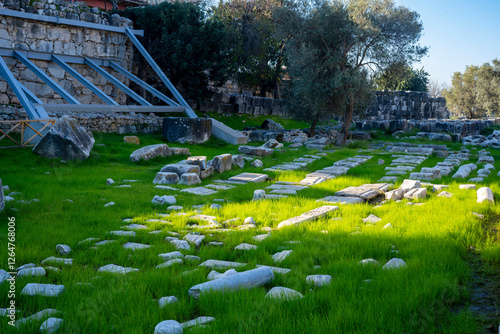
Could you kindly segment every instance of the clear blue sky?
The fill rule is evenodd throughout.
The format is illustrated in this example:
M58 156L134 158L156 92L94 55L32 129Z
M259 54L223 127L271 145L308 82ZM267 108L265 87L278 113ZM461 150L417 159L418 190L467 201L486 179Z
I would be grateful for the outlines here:
M481 65L496 58L500 59L500 0L395 0L397 4L407 7L419 13L424 29L424 34L421 40L421 44L431 47L428 54L419 64L414 64L413 68L423 68L430 73L431 79L446 83L451 85L451 78L454 72L464 72L466 65Z

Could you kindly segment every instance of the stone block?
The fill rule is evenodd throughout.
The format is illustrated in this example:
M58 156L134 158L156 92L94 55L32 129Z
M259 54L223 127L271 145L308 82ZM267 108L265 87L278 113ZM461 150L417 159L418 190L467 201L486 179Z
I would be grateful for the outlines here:
M153 179L153 184L173 184L179 182L179 177L177 173L169 172L158 172L156 175L154 181Z
M196 165L200 167L200 170L205 170L207 167L207 157L205 156L191 156L193 157L189 157L186 161L186 164L192 165Z
M199 175L200 171L200 170L199 166L195 165L181 164L168 164L163 167L160 171L161 172L169 172L176 173L179 177L184 174L187 173L194 173L198 175Z
M265 156L272 155L274 151L272 148L258 147L256 147L243 145L238 147L238 153L251 155L258 156Z
M140 139L138 137L134 136L125 136L124 138L124 142L126 143L137 144L135 145L140 145Z
M210 166L203 170L200 170L199 178L202 180L207 178L213 175L214 169L212 166Z
M223 154L221 155L215 156L211 161L211 166L213 167L215 172L222 173L231 170L232 164L232 155L230 154Z
M201 183L201 181L198 175L200 174L198 173L185 173L181 175L180 180L178 183L179 184L189 185L193 185Z
M66 160L82 160L88 158L95 141L91 133L81 126L80 126L72 119L66 116L61 117L33 149L34 153L49 159L54 158L58 158Z
M158 144L156 145L151 145L143 147L140 149L133 152L130 156L130 161L136 162L142 159L146 161L154 158L159 156L164 157L171 156L172 154L170 148L165 144Z
M212 123L211 119L201 118L167 117L163 119L163 136L170 142L176 142L183 143L187 142L192 143L203 143L209 140L211 136Z

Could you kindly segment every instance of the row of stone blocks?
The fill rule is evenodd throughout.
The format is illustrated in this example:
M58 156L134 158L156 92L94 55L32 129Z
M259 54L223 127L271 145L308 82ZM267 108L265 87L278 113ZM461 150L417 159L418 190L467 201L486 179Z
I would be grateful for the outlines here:
M216 112L220 114L233 114L231 113L245 114L258 116L261 115L269 115L286 116L287 114L286 109L280 106L267 107L261 106L256 106L240 104L218 103L210 102L200 104L200 111L205 112L207 111L212 112Z
M399 119L395 120L375 121L360 121L356 122L356 129L359 131L380 130L393 132L402 130L405 131L418 130L422 132L437 132L458 133L464 135L471 135L478 134L483 129L500 123L500 118L494 118L496 119L476 120L424 120L420 121L416 120Z

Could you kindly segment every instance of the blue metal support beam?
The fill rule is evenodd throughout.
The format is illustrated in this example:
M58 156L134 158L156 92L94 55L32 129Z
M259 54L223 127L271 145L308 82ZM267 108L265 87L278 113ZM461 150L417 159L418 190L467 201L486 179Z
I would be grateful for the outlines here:
M168 104L172 106L179 106L179 104L168 97L145 82L126 70L122 67L115 63L110 61L109 66L121 74L133 81L141 87L152 94Z
M33 119L48 118L48 116L43 109L37 110L32 103L28 98L20 84L13 76L10 70L1 56L0 57L0 73L10 86L28 115L29 119Z
M85 57L85 64L90 67L108 80L122 90L128 95L135 100L140 104L144 106L150 106L153 105L132 90L116 78L104 70L96 64L91 60Z
M103 92L84 77L71 67L63 61L56 55L52 55L52 60L70 74L76 79L109 105L118 105L118 103L116 102Z
M30 91L23 85L18 81L15 79L16 81L20 86L28 98L32 103L41 104L43 103L39 98ZM5 79L1 73L0 74L0 78Z
M167 87L174 96L181 106L184 106L186 114L191 118L197 118L197 116L175 87L170 81L165 74L143 46L134 34L129 28L126 28L126 33L135 46L157 74Z
M34 73L69 103L72 104L80 104L80 102L76 99L42 71L33 63L26 57L22 54L14 50L15 57L19 60Z
M121 33L126 33L125 29L129 28L118 27L93 23L88 22L79 20L66 19L62 18L43 15L29 13L6 9L1 8L0 11L0 15L13 17L27 19L36 21L49 22L58 25L74 26L107 31ZM143 36L145 32L142 30L130 30L134 35Z

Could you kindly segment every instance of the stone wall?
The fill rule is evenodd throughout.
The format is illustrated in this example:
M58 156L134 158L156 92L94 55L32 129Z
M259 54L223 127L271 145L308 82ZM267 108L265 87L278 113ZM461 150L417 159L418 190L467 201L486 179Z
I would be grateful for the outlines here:
M434 118L435 119L448 119L450 114L446 106L446 101L443 97L433 98L427 93L423 92L401 91L377 91L374 102L360 118L367 120L380 120L403 119L413 119L417 120Z
M464 120L408 120L404 119L377 121L368 120L355 122L356 126L356 130L365 131L376 130L380 130L393 133L397 131L405 131L403 132L416 131L430 133L446 133L455 134L457 139L470 135L478 135L482 129L495 125L500 124L500 118L492 118L490 119Z
M77 113L65 112L64 115L71 116L76 119L77 123L82 126L91 131L114 133L158 133L162 131L163 117L158 117L153 114L145 115L141 113L111 113L107 112L99 113ZM17 120L24 120L28 119L27 115L23 109L10 106L0 106L0 121ZM62 112L48 112L49 117L57 119L63 116ZM7 130L10 126L6 124L0 124L0 129Z
M125 34L73 26L59 26L52 23L23 19L5 16L0 16L0 47L28 51L35 51L65 55L94 58L115 59L126 69L132 69L133 45ZM37 14L59 17L121 27L132 27L132 21L117 15L111 15L96 8L90 8L83 2L78 1L74 2L62 0L41 0L35 1L15 0L1 0L0 4L9 9L15 9ZM31 58L32 62L83 104L104 104L104 102L56 64L50 61L38 60ZM16 78L45 103L66 103L63 99L20 62L13 58L3 57L7 64ZM128 96L84 64L69 64L76 70L117 102L124 105ZM18 99L4 80L0 80L0 104L19 104ZM104 67L108 72L117 77L128 86L128 79L116 73L110 68Z
M288 114L286 110L283 106L282 100L277 100L267 97L263 97L253 96L253 93L249 91L243 91L243 94L231 94L220 92L214 94L210 102L203 103L200 107L200 111L205 112L205 111L216 112L223 114L245 114L257 116L262 115L275 115L284 117L288 117Z

